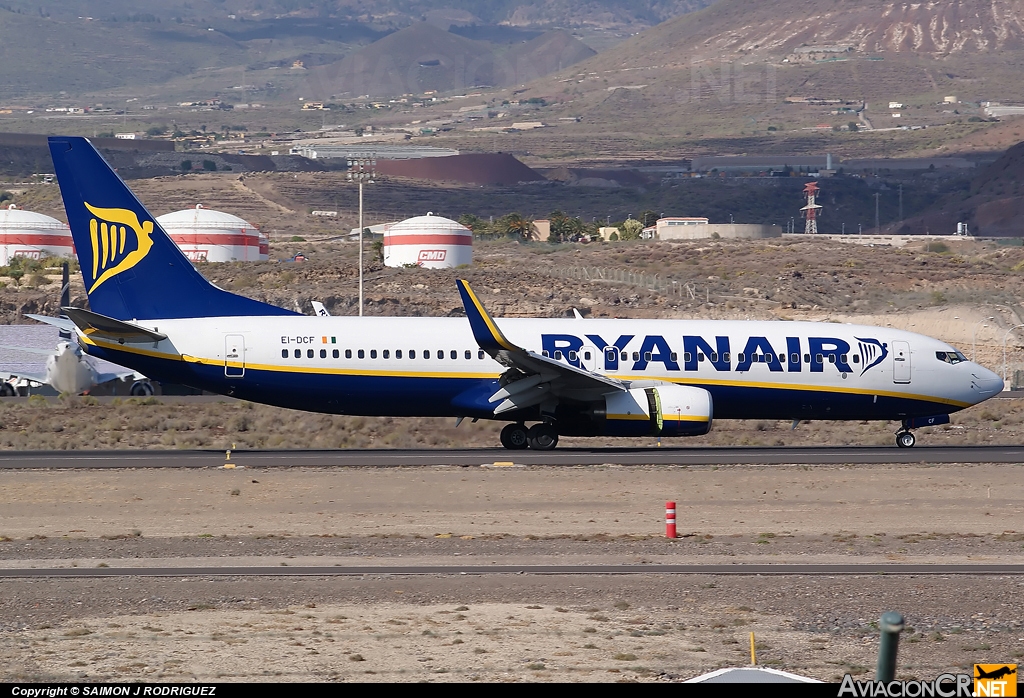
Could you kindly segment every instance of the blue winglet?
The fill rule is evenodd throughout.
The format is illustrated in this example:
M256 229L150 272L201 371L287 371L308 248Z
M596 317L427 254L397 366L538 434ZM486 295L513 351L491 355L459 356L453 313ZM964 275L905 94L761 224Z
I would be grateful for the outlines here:
M465 280L457 279L457 284L475 339L481 349L492 355L502 351L521 351L521 349L507 340L483 306L469 285Z

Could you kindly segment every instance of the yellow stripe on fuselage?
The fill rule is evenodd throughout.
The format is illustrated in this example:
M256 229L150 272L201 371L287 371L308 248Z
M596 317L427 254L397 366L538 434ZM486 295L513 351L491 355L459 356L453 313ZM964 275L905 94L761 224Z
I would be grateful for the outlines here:
M222 360L179 355L109 342L92 337L80 335L83 342L111 350L170 360L183 360L204 365L211 365L286 373L394 377L451 378L469 378L490 379L499 377L499 372L486 373L478 372L438 372L379 370L315 367L231 362L226 363ZM802 385L694 378L680 380L662 376L606 376L626 380L657 380L675 384L698 387L715 386L821 392L844 394L869 395L917 400L966 408L973 404L941 397L898 392L833 386ZM647 420L647 416L636 417ZM628 418L608 416L607 418Z

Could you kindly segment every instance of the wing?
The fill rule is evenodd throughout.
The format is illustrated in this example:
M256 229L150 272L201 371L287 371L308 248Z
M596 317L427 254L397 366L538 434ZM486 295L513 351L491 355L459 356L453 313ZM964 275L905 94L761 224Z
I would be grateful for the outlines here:
M43 356L57 356L59 352L52 350L5 345L0 345L0 350L4 350L13 351Z
M75 323L68 318L62 317L53 317L34 314L25 314L25 316L35 320L41 322L55 326L74 335L75 327Z
M18 372L16 373L8 373L8 378L5 380L25 380L41 384L48 384L48 376L44 373Z
M482 349L498 362L510 369L516 369L525 377L505 385L489 398L489 402L499 402L494 411L494 415L535 405L550 397L565 397L579 399L591 398L611 392L628 390L628 386L624 382L581 369L514 345L503 334L465 280L456 280L475 340Z

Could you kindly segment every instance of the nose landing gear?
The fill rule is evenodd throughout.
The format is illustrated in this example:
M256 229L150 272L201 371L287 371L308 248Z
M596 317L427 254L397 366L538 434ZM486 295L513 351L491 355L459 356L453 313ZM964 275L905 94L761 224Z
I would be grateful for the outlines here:
M902 430L896 433L896 445L901 448L910 448L914 446L916 442L914 434L908 430Z

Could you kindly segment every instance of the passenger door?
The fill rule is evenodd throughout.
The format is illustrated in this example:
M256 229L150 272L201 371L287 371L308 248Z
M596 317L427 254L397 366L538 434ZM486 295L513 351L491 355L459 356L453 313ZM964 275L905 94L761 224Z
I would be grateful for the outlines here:
M909 384L911 381L911 356L909 343L902 341L895 341L893 344L893 382L899 384Z
M241 335L230 334L225 336L225 356L224 369L226 377L243 377L245 370L245 350L244 337Z

